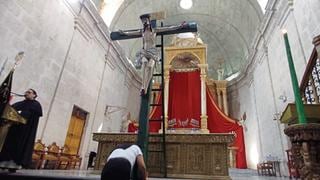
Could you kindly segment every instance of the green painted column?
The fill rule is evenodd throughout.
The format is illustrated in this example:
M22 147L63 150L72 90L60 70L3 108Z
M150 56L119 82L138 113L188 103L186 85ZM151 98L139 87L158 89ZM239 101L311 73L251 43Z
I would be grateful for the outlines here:
M141 95L141 101L139 117L139 125L138 138L137 143L139 147L140 147L144 157L145 161L146 162L147 162L148 156L148 145L149 119L148 115L149 117L150 101L149 103L150 94L152 86L152 82L150 82L148 89L147 94L143 95Z
M307 123L305 115L304 107L302 101L302 99L300 95L300 92L297 78L294 65L292 56L289 42L288 37L286 30L284 30L283 33L285 44L287 55L289 67L292 84L295 98L297 112L298 114L298 118L299 124L303 124Z
M137 141L137 145L140 147L143 154L144 160L147 166L148 156L148 151L149 125L149 121L148 119L150 106L149 102L150 92L150 86L153 84L150 84L146 95L141 95L141 100L139 118L139 124ZM135 165L133 171L133 175L132 179L134 180L138 180L137 168Z

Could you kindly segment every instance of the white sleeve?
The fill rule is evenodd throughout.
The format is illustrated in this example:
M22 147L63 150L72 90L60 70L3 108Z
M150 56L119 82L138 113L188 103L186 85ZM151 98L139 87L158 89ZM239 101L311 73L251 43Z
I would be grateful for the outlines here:
M132 148L132 152L133 150L134 152L137 157L138 155L142 155L141 149L136 145L133 145L129 148Z

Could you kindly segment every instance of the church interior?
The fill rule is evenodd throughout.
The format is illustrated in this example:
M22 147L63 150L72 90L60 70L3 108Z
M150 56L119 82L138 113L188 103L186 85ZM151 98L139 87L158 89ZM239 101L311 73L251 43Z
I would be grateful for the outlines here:
M98 179L109 155L119 144L130 143L139 145L145 160L149 179L292 179L320 179L320 48L320 0L91 0L0 0L0 87L0 177L6 179ZM16 105L30 94L34 95L32 99L41 105L36 122L31 126L33 135L25 133L17 144L10 139L16 127L25 128L33 119L19 111ZM11 168L2 159L11 160L5 152L7 148L15 147L22 151L24 146L30 146L29 164L17 163Z

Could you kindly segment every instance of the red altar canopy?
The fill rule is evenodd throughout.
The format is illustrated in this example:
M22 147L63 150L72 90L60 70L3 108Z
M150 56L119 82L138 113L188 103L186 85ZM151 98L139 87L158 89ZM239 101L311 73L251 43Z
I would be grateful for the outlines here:
M210 92L207 87L206 93L207 95L207 106L208 124L208 128L211 134L212 133L225 133L234 132L236 137L234 142L233 145L234 146L238 148L236 156L236 168L240 168L243 169L247 168L244 139L243 131L243 127L241 126L234 120L224 114L215 103L212 96Z
M201 90L200 73L198 70L193 72L170 72L169 98L168 107L169 124L171 123L172 127L177 128L193 128L200 124L201 104ZM225 133L234 132L236 136L233 146L238 147L238 150L236 156L236 168L247 168L245 150L243 130L242 126L238 125L236 121L225 115L214 102L213 98L208 89L206 90L207 102L208 128L211 133ZM152 119L159 119L162 115L162 106L156 106L151 112L149 118ZM161 127L161 122L149 122L149 132L158 132ZM157 94L155 102L157 103L161 102L161 95Z

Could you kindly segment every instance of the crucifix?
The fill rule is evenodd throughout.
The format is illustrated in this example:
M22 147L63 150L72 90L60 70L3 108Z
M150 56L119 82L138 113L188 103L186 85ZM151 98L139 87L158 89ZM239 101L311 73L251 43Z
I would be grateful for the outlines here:
M136 68L142 68L142 84L140 94L141 92L141 102L139 118L139 122L138 139L137 143L140 147L144 155L145 159L147 159L148 139L148 132L149 112L150 105L149 102L149 98L148 87L153 76L153 72L154 66L156 61L160 61L160 54L157 49L156 40L156 36L161 35L161 46L163 49L163 35L167 35L188 32L197 32L197 27L196 23L188 23L184 22L180 24L176 25L163 26L159 27L156 26L156 21L164 18L165 15L164 12L160 12L156 13L144 14L139 17L143 25L142 29L125 30L121 30L114 32L112 32L110 36L112 40L120 40L137 38L141 37L143 42L143 46L140 51L137 52L136 57ZM163 122L164 112L162 117L163 129L163 142L165 142L164 120ZM164 109L164 104L162 101L162 109ZM163 58L162 60L162 70L163 72ZM163 83L163 74L162 76L162 85ZM165 152L163 156L165 160ZM165 171L165 177L166 175L166 169Z
M147 92L148 86L152 78L153 71L155 62L160 61L160 57L158 49L156 47L156 36L161 35L166 35L182 33L187 32L197 32L197 25L194 23L189 23L183 22L178 25L172 25L160 27L156 27L156 20L164 19L165 13L163 12L158 12L156 13L144 14L139 17L143 25L143 29L125 30L121 30L111 33L111 40L120 40L127 39L138 38L142 37L143 45L142 49L136 53L136 66L138 69L142 68L142 80L141 95L145 95Z

